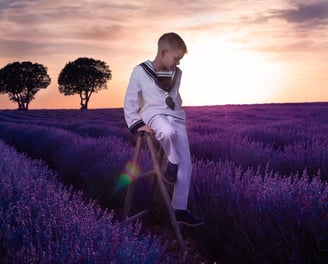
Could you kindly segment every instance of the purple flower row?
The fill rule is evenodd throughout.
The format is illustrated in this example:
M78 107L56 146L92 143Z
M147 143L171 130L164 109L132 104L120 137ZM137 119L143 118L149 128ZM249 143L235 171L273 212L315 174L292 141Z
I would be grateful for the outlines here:
M114 221L114 214L102 209L93 201L86 202L81 192L72 192L73 188L68 188L58 181L57 174L47 168L42 162L31 159L22 154L18 154L15 150L0 141L0 151L2 155L0 161L0 238L1 244L0 263L168 263L170 256L165 254L165 248L158 238L142 233L140 223L135 225Z
M210 254L220 259L222 252L233 263L293 263L323 263L327 262L328 240L328 187L326 183L321 181L320 176L314 176L310 182L306 171L301 175L296 174L286 177L267 171L263 174L251 169L245 170L228 161L213 162L194 160L194 175L190 201L192 208L206 219L207 242L209 246Z
M327 263L328 241L327 216L328 198L326 181L328 177L328 140L326 131L328 131L328 103L316 104L228 106L187 108L191 150L193 157L193 181L190 199L190 208L203 217L206 223L206 227L201 234L205 239L210 256L214 259L224 258L231 263ZM133 139L125 126L121 109L108 109L82 112L65 110L51 111L29 111L27 116L17 111L4 111L0 118L0 137L20 150L35 158L41 159L58 172L61 180L83 191L86 196L96 200L100 205L119 210L122 206L126 185L119 184L121 175L132 154ZM143 157L142 164L148 168L150 159ZM159 203L157 211L166 213ZM20 125L14 124L20 119ZM145 197L140 196L141 203ZM143 189L137 193L145 193Z

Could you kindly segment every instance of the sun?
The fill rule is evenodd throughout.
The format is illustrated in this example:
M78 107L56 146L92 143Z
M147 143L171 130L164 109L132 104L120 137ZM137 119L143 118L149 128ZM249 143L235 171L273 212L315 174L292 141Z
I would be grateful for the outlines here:
M183 70L183 77L181 85L181 93L184 100L184 105L206 105L229 104L244 104L262 102L271 102L272 98L281 88L281 84L284 78L284 71L282 65L275 61L258 52L242 49L235 44L227 41L216 42L212 43L208 41L196 44L190 52L185 56L181 62L181 67Z

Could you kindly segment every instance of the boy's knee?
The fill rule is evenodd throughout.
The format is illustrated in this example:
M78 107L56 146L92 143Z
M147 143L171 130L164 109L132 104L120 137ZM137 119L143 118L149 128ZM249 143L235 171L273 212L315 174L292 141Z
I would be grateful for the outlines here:
M177 136L177 134L176 130L171 127L166 127L166 128L162 130L159 134L159 140L166 139L168 139L173 138Z

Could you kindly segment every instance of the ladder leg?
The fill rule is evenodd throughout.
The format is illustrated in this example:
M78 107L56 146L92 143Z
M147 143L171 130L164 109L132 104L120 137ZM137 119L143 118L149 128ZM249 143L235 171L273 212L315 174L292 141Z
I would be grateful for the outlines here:
M122 214L123 220L126 220L128 217L131 205L131 201L134 189L134 182L131 182L128 188L126 196L125 201L123 212L123 216Z
M147 134L146 136L147 142L151 155L154 164L154 168L156 173L159 186L162 195L164 199L164 201L168 211L172 226L174 229L180 248L183 253L187 252L186 251L186 248L184 240L182 236L180 228L175 216L173 209L171 205L171 201L167 190L162 177L161 167L158 160L154 146L151 136Z
M162 166L164 162L164 151L160 146L158 151L157 149L156 151L152 137L147 133L138 133L138 134L135 152L133 158L133 164L136 165L139 163L139 159L142 147L142 142L145 136L147 142L148 148L150 152L153 163L154 169L146 173L138 175L132 175L132 181L128 187L127 193L123 210L123 219L128 221L139 217L144 214L147 210L142 211L130 217L129 216L129 211L131 206L131 202L135 185L137 181L136 179L137 177L154 176L152 185L151 194L151 198L154 198L154 194L156 185L158 184L161 194L163 198L168 211L172 226L174 230L181 250L183 254L183 258L187 257L186 256L187 252L184 240L178 223L175 216L173 209L171 205L171 200L163 180L162 175ZM148 204L151 205L151 203Z
M135 185L134 177L137 175L131 175L132 179L132 180L128 187L124 206L123 213L122 215L124 220L127 219L128 215L130 210L132 197ZM141 151L143 135L142 133L138 134L135 150L132 162L133 162L133 166L134 165L138 164Z

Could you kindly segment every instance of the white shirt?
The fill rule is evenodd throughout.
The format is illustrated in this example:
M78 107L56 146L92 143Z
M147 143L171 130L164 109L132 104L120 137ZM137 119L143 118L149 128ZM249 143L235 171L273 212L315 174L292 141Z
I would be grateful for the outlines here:
M158 86L153 78L139 65L137 65L132 72L126 92L124 100L124 112L126 123L131 130L137 124L141 122L148 124L153 117L157 115L167 115L182 119L186 118L184 110L181 108L182 100L179 91L181 76L178 76L175 84L173 88L169 93L175 103L175 109L171 110L165 103L165 96L167 92L160 88ZM147 65L153 68L152 64L149 60L146 61ZM168 75L166 71L164 75Z

